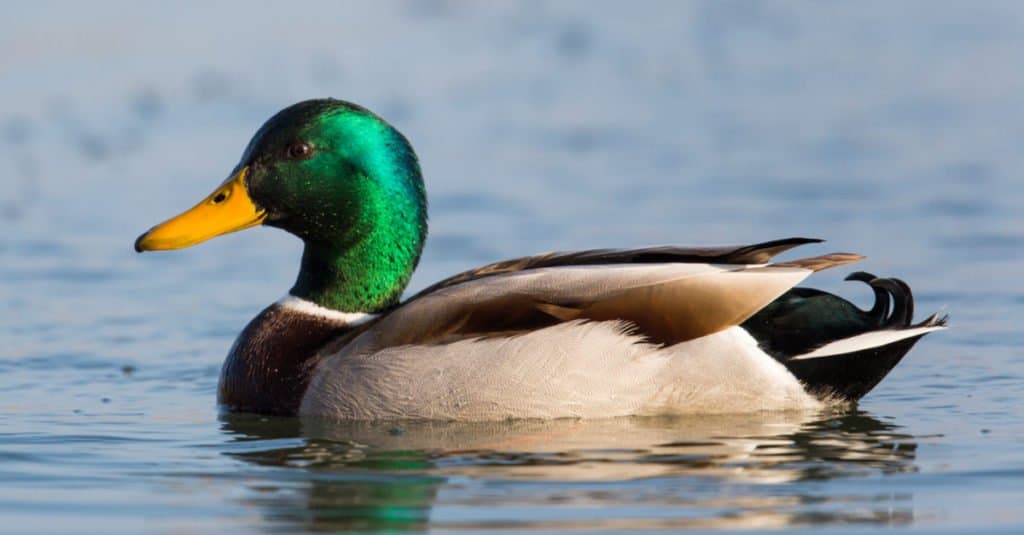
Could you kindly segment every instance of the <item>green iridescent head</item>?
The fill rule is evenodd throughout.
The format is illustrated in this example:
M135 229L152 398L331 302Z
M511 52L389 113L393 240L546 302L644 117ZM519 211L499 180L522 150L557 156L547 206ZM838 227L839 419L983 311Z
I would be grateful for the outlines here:
M194 208L150 230L136 241L137 251L183 248L225 233L260 224L282 228L305 241L301 270L291 294L337 310L375 312L396 304L419 258L427 231L426 198L420 169L412 146L394 127L364 108L341 100L322 99L300 102L277 113L255 133L231 177Z

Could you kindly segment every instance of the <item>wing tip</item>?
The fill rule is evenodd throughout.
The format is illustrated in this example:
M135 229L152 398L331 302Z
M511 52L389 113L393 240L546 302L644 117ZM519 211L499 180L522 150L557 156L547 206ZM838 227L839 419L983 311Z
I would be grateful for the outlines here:
M852 253L831 253L829 254L784 262L770 264L775 267L792 267L804 269L808 269L815 272L827 269L857 262L867 257L863 255Z

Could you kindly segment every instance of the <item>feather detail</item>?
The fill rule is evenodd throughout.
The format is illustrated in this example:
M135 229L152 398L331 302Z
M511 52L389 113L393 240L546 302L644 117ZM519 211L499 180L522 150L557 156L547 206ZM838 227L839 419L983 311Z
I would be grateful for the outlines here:
M539 268L485 277L445 287L412 300L381 318L351 342L355 352L368 353L399 345L443 343L462 337L485 337L494 332L517 332L546 327L571 319L630 322L648 341L663 345L670 345L716 332L739 324L810 274L811 270L793 267L669 263L578 266ZM333 352L353 348L337 346L329 349Z
M922 336L928 333L946 329L945 325L935 325L910 328L872 331L832 342L807 353L793 357L789 360L796 361L829 357L851 353L884 346L907 339Z
M852 263L857 262L865 258L865 256L852 253L832 253L825 255L791 261L771 264L774 266L781 267L793 267L815 271L815 272Z
M411 297L410 301L430 294L442 288L490 276L548 267L606 265L620 264L695 263L750 265L766 264L775 256L800 245L824 242L820 239L794 237L742 246L697 247L662 246L630 249L601 249L567 252L555 252L501 261L463 272L433 284Z

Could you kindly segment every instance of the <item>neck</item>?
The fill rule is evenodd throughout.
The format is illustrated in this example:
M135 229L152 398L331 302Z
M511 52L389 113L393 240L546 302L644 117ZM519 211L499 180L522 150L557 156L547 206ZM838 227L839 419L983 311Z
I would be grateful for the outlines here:
M426 222L418 206L412 203L407 207L396 207L392 205L387 209L366 215L349 238L338 242L324 242L306 241L299 274L290 294L335 311L376 313L381 312L397 304L417 264L426 232Z

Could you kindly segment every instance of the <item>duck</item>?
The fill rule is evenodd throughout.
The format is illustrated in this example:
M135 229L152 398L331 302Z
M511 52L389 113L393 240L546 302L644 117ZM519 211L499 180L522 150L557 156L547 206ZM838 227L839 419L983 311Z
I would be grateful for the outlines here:
M923 336L946 327L947 318L934 315L914 324L912 292L905 282L858 271L846 278L867 285L875 295L873 307L865 311L838 295L797 285L813 273L862 260L861 254L834 253L784 261L772 261L781 252L823 240L795 237L737 246L671 246L555 252L495 262L451 276L403 299L403 295L420 258L428 231L426 188L416 153L402 132L369 110L345 100L327 98L302 101L277 112L255 132L230 176L194 207L150 229L135 240L135 251L176 250L258 225L279 228L301 239L304 245L296 281L284 297L265 308L246 325L229 350L219 378L217 401L224 411L343 420L424 420L479 421L815 410L837 403L855 403L874 388Z

